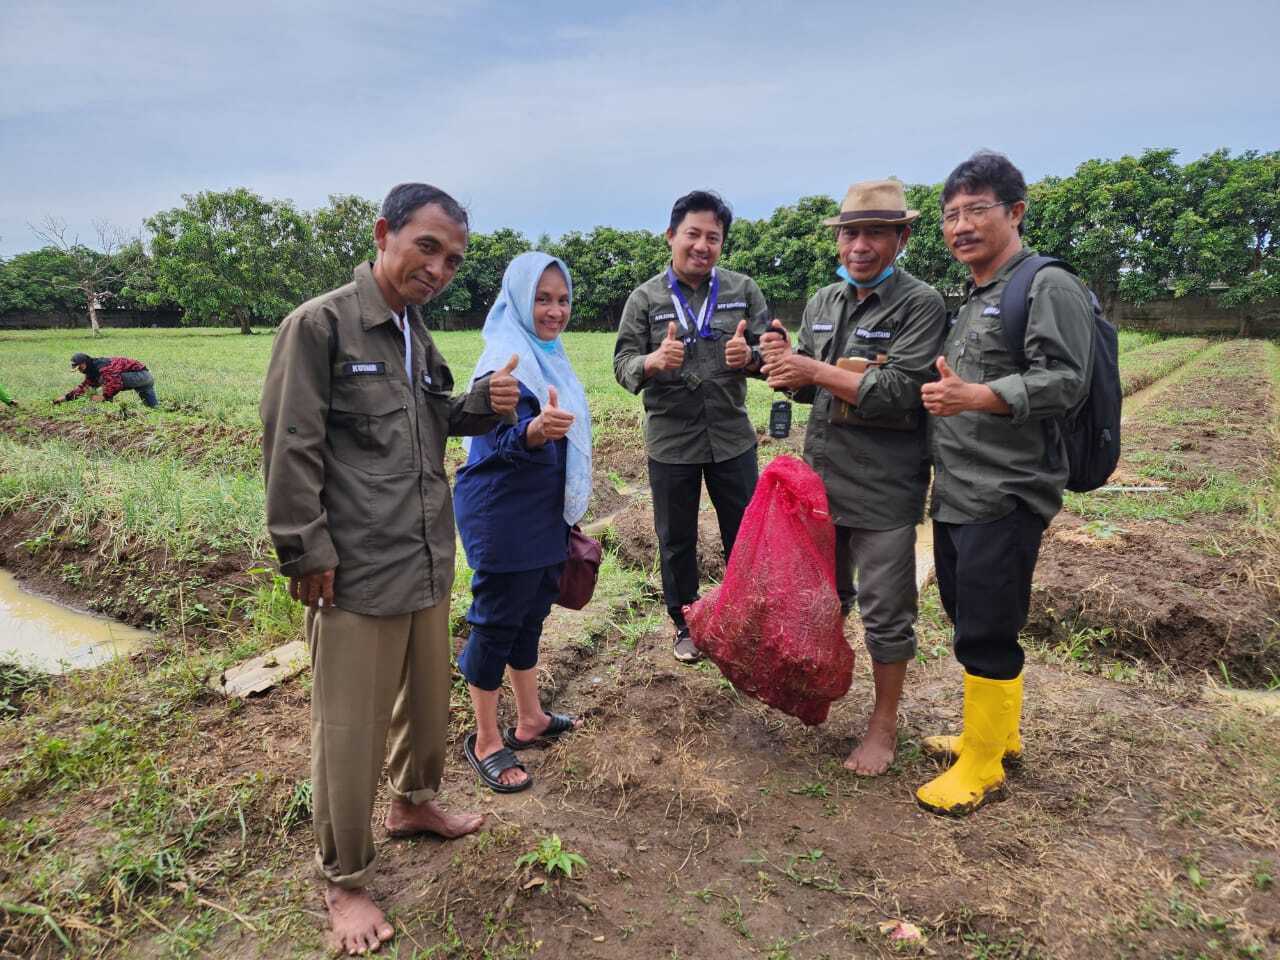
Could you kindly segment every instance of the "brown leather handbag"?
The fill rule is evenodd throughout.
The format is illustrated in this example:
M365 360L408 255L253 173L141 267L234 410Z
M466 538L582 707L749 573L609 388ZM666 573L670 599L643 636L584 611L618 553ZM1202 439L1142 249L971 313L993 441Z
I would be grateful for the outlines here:
M600 542L585 535L576 523L569 531L568 554L562 573L559 586L560 591L556 603L571 610L581 610L590 602L594 592L602 559L602 546Z

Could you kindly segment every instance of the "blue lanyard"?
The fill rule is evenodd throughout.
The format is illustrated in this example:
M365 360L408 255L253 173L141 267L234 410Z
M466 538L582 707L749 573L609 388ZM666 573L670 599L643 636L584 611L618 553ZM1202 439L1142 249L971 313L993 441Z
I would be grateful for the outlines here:
M718 294L718 276L716 270L712 268L710 288L699 315L695 315L679 288L677 279L670 265L667 270L667 283L672 295L672 303L683 330L688 334L691 329L696 331L698 336L704 339L717 339L718 335L711 325L711 319L716 309Z

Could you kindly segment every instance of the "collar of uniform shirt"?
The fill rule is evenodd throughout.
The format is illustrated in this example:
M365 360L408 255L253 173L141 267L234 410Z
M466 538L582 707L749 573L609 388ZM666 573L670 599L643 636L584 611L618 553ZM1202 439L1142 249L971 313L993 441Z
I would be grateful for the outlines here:
M402 333L404 341L404 362L406 374L410 384L413 382L412 366L411 340L408 305L406 305L403 315L398 315L392 312L391 317L397 327Z

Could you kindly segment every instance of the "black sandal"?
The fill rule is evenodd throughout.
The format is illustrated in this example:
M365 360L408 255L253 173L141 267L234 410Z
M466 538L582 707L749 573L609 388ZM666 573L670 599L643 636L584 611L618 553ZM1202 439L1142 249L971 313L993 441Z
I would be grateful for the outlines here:
M516 726L508 726L503 730L502 737L504 744L512 750L528 749L535 746L541 742L557 739L563 734L572 731L575 727L574 717L543 711L549 719L548 727L536 738L527 741L516 738Z
M477 757L475 750L477 733L473 731L464 738L464 755L484 784L496 793L513 793L522 791L532 786L533 778L527 774L527 770L511 750L505 747L481 759ZM526 773L526 780L516 784L505 784L500 779L502 772L517 768Z

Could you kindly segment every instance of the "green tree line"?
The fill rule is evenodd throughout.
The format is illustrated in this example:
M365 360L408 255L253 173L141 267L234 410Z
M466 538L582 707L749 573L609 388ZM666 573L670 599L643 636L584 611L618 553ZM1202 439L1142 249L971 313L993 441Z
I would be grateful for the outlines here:
M355 264L372 257L376 203L354 195L333 195L324 207L308 211L240 189L184 195L183 204L145 219L146 237L108 241L101 225L97 248L67 239L52 216L36 234L47 244L0 262L0 314L22 310L93 314L95 306L179 310L186 323L237 325L247 333L253 323L276 323L297 304L348 281ZM1119 300L1140 303L1164 296L1213 295L1229 307L1280 297L1277 225L1280 220L1280 151L1232 153L1225 148L1180 165L1174 149L1150 149L1137 156L1087 160L1068 177L1047 177L1030 185L1026 237L1031 247L1072 263L1110 311ZM585 328L612 328L630 290L662 268L669 254L661 232L603 227L531 240L511 228L472 234L466 260L450 288L427 308L428 321L447 325L450 318L482 314L498 293L503 269L513 256L534 246L564 258L574 275L576 321ZM812 196L775 210L766 220L736 219L721 263L754 277L771 303L802 301L834 278L835 246L832 231L820 223L839 209L831 197ZM908 205L922 212L901 263L909 271L949 294L962 288L965 275L942 243L939 184L907 186Z

